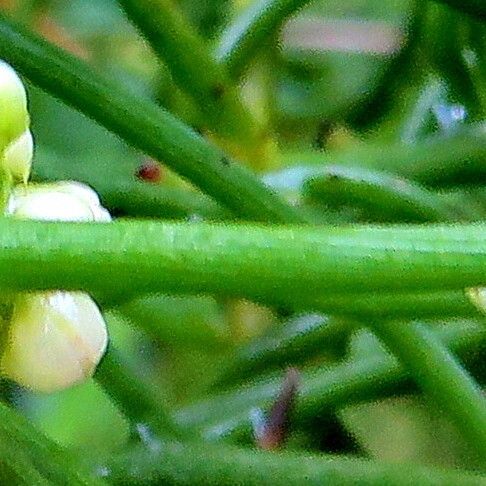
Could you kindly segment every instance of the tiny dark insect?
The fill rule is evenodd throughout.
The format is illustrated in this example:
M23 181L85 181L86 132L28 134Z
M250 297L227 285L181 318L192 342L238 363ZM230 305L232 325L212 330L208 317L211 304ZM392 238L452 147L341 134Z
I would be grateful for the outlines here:
M227 166L231 165L230 164L230 160L225 156L224 155L221 159L221 161L222 165Z
M137 169L136 174L137 178L144 181L149 182L160 182L162 178L162 172L161 168L159 164L153 161L146 161Z

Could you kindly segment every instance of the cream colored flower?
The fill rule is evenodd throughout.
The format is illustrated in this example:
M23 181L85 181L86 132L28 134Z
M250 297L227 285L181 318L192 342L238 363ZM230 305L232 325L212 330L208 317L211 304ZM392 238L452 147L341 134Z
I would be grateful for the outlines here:
M92 375L98 363L105 351L108 339L105 322L97 306L89 296L80 292L68 292L56 291L38 293L18 296L15 300L9 325L7 341L1 364L3 374L24 386L38 392L52 392L66 388L82 381Z

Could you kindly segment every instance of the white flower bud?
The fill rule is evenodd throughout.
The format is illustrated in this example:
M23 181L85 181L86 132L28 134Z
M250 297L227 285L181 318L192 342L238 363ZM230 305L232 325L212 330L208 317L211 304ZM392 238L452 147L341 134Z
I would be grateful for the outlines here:
M62 182L58 183L33 185L26 187L18 186L13 191L8 204L7 213L19 218L52 221L92 221L107 222L112 220L109 214L101 205L98 196L92 189L85 185L77 182Z
M5 376L34 391L43 392L51 392L69 387L91 376L105 351L107 343L107 334L105 322L97 306L89 296L83 293L55 291L18 296L14 304L9 326L7 341L1 363L2 372Z
M23 134L5 148L0 163L12 176L14 180L19 180L26 183L30 175L34 144L30 130L26 130Z
M27 99L25 89L21 80L12 68L4 62L0 60L0 153L11 143L19 137L29 127L29 118L27 108Z

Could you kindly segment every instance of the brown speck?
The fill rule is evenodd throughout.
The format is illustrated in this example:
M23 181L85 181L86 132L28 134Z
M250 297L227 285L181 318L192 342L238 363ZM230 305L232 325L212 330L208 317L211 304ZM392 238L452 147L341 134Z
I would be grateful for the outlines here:
M162 173L161 166L156 162L150 160L145 162L137 169L136 174L137 178L147 182L160 182L162 178Z

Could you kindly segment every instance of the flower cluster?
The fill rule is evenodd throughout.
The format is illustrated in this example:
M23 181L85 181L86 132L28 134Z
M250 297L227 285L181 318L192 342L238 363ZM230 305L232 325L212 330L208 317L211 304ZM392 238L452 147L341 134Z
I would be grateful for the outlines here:
M4 309L2 326L4 330L0 366L3 375L34 391L50 392L66 388L91 376L105 351L108 339L105 322L96 304L89 295L79 292L57 290L48 292L20 293L1 302ZM56 221L92 221L107 222L111 220L109 213L102 207L96 193L88 186L75 182L61 182L50 184L26 184L30 174L33 151L33 141L29 126L26 93L22 82L11 67L0 60L0 170L5 183L13 184L4 212L9 217L28 219Z

